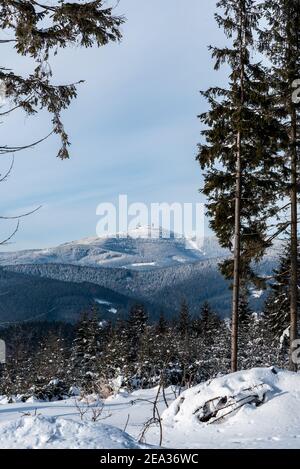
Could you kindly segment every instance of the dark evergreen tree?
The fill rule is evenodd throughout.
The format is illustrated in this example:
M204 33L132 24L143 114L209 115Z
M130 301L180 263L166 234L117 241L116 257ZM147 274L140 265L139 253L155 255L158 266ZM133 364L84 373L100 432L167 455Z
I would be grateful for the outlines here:
M187 301L183 300L179 314L178 323L178 330L180 334L182 337L186 337L188 335L191 325L191 320L188 306Z
M127 324L125 320L118 320L115 325L112 326L103 355L103 369L102 373L107 379L111 379L116 378L122 376L124 383L127 378L129 368L128 357L128 343Z
M211 307L209 303L205 302L201 309L201 318L199 322L200 335L197 342L199 367L199 376L198 380L204 380L216 376L220 373L227 373L230 369L230 333L228 325L218 317Z
M248 364L248 360L251 359L249 355L249 351L253 345L253 338L256 337L257 330L253 330L256 328L256 320L253 312L249 305L249 291L244 285L241 289L241 293L239 305L239 331L238 344L240 352L239 355L239 362L242 368L251 368Z
M92 391L96 388L97 381L100 375L101 360L103 344L101 340L102 332L102 327L99 321L97 310L95 308L90 314L84 312L77 326L75 338L73 344L69 371L74 380L76 385L83 388L88 391Z
M215 68L219 69L224 62L230 66L229 85L226 89L214 86L202 94L210 103L210 110L199 117L206 127L202 132L205 142L199 146L198 160L203 170L206 170L203 192L208 198L208 214L211 219L210 225L216 233L221 245L226 248L233 249L234 256L233 261L226 260L222 265L222 272L228 277L233 279L232 332L232 371L237 369L238 313L240 294L240 280L255 280L250 261L260 259L269 243L267 231L269 217L274 215L277 190L280 178L276 169L280 162L277 155L278 143L281 137L281 130L277 120L272 115L273 98L269 91L269 81L266 69L259 63L254 63L252 59L255 42L255 34L260 18L260 12L254 0L221 0L216 4L224 13L215 15L218 25L223 28L229 40L228 46L221 48L212 48L212 54L216 61Z
M239 306L239 319L241 327L242 329L244 326L246 332L249 322L251 322L251 319L254 313L250 307L249 304L249 293L246 287L241 289L241 294Z
M145 329L140 340L140 344L135 375L135 379L139 381L139 388L148 388L152 387L156 385L159 378L159 372L156 365L155 360L155 327L148 325Z
M67 365L67 352L63 337L52 333L51 333L41 340L41 341L37 352L30 363L31 365L31 381L32 385L27 391L27 397L33 396L42 400L59 400L68 395L69 387L66 373Z
M143 305L135 304L131 309L129 313L128 324L128 358L130 362L135 361L137 358L143 334L144 334L148 320L148 316L144 306Z
M290 199L288 221L281 222L280 228L281 232L285 227L290 226L290 348L290 368L295 371L298 367L292 361L292 354L294 350L294 341L297 337L298 299L298 252L298 201L299 179L299 152L300 108L296 90L297 85L300 75L300 4L299 0L264 0L262 7L267 23L265 30L261 32L260 41L261 51L267 54L272 66L271 83L277 105L273 107L273 113L282 125L282 129L285 133L285 144L281 149L284 156L284 163L282 167L282 179L285 183L280 194L281 198L288 195Z
M220 319L212 309L209 303L210 302L205 302L202 307L201 310L201 330L203 337L203 338L207 338L207 342L211 341L217 332L218 331L218 327L220 324Z
M279 260L279 267L274 270L274 276L270 284L270 292L265 304L264 313L265 323L271 340L279 345L280 338L283 338L283 333L288 331L290 324L290 291L291 283L290 279L291 275L290 262L290 244L288 243L285 247L283 252ZM298 288L300 288L300 251L298 245L297 271L298 269ZM298 298L298 310L299 312L300 303Z
M164 335L165 334L167 330L168 324L167 320L165 318L163 311L161 311L159 319L156 330L157 330L157 333L160 334Z
M191 327L192 333L197 337L199 337L202 333L202 316L200 315L198 316L197 316L192 320Z

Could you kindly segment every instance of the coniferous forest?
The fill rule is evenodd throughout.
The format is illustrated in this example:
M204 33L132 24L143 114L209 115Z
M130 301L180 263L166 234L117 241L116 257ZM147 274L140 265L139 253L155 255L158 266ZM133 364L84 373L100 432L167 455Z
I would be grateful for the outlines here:
M0 395L6 395L13 401L17 398L25 401L32 396L38 399L62 399L82 390L87 393L97 392L105 384L113 390L115 386L132 390L153 388L163 382L165 387L173 385L183 389L230 372L230 321L220 319L208 302L204 303L197 316L191 316L187 302L183 301L172 320L167 320L162 311L157 322L150 323L145 306L136 304L128 312L128 319L110 323L101 319L101 314L97 308L84 312L78 322L74 325L63 323L26 323L8 327L2 331L2 337L6 339L9 346L7 363L2 368ZM277 306L282 302L287 302L287 288L285 283L274 283L263 314L259 315L252 311L244 295L241 301L239 312L240 323L239 342L240 355L238 365L241 370L256 367L268 367L275 363L282 367L288 366L288 336L289 310Z

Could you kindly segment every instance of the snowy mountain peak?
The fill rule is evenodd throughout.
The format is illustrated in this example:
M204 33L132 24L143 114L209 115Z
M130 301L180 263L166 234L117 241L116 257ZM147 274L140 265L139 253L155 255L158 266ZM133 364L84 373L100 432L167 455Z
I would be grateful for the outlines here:
M187 239L178 237L175 233L159 228L155 228L148 226L138 226L127 233L119 233L115 236L89 237L80 240L69 242L53 248L35 250L0 253L0 265L37 264L67 264L98 267L109 267L133 269L154 269L162 267L170 267L182 264L191 264L208 258L224 256L226 252L220 248L215 238L207 238L204 242L204 246L199 246L195 239Z
M148 225L143 226L141 225L137 225L136 228L130 229L127 232L123 231L118 232L115 234L104 234L100 236L83 238L79 240L74 240L70 242L64 243L63 246L76 245L96 245L103 242L103 240L112 239L124 239L128 238L135 239L169 239L180 238L174 232L166 230L160 227L158 228Z

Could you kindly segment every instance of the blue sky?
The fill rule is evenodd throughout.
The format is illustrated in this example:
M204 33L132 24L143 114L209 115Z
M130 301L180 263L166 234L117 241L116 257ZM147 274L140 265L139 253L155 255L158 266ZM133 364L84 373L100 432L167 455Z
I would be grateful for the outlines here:
M207 108L198 91L225 80L225 74L213 72L213 65L207 45L223 43L223 35L214 22L215 0L151 0L121 0L116 12L126 15L127 21L123 28L124 41L100 49L84 50L77 48L62 51L52 63L55 82L60 83L85 79L85 83L79 87L78 98L64 114L64 121L72 143L70 160L62 162L56 158L58 143L55 136L34 149L17 154L13 173L7 182L0 185L0 213L4 215L15 214L42 204L42 210L23 220L13 244L3 249L13 250L27 248L45 247L95 234L97 221L96 208L100 202L116 202L118 194L128 194L129 202L203 202L198 190L202 183L201 171L195 160L196 146L199 141L200 124L196 116ZM27 143L46 134L50 127L50 121L46 113L30 119L16 112L0 125L1 142L9 145ZM12 48L1 45L2 65L28 72L33 64L16 55ZM1 222L1 236L6 237L13 225L8 222ZM10 164L6 156L1 162L1 172Z

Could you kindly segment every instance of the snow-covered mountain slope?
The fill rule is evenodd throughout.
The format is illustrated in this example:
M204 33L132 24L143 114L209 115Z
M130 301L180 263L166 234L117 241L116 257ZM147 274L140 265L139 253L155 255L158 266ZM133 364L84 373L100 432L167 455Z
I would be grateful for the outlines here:
M206 238L202 246L197 245L196 241L192 239L177 238L174 234L152 229L150 235L150 228L140 227L129 232L126 238L119 235L115 237L87 238L77 241L69 242L53 248L0 253L0 265L37 264L67 264L94 267L103 267L126 268L137 270L153 269L193 263L210 258L214 258L226 255L226 251L220 248L215 238Z
M218 267L219 262L227 256L228 252L221 248L214 237L206 237L201 246L192 239L177 239L172 232L167 236L160 229L149 238L149 228L140 227L130 232L126 238L122 236L97 238L88 238L47 249L0 253L0 266L5 270L32 276L69 282L94 284L126 296L132 300L153 305L149 315L155 319L162 308L167 315L174 317L182 300L186 299L193 314L197 314L204 301L209 300L212 306L222 317L226 317L230 312L231 293L229 286L220 273ZM259 267L260 273L270 275L274 266L277 251L273 249ZM253 294L253 308L258 311L264 300L263 292L255 292Z

